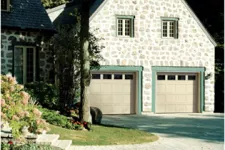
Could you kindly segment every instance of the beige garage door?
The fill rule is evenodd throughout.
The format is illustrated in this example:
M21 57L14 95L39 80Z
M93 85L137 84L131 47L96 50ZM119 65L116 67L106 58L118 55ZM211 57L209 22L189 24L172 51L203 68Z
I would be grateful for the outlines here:
M158 75L157 73L156 98L156 113L167 113L186 112L197 112L198 110L198 87L197 74L193 74L163 73L159 73Z
M90 105L96 107L100 108L104 115L105 114L130 114L135 113L135 74L131 73L92 73L92 76L91 83L88 90L88 97L90 100Z

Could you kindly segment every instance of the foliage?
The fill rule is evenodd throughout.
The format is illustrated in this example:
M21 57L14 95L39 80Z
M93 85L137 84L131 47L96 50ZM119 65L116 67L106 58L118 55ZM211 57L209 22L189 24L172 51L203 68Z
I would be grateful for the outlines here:
M53 109L57 109L58 107L58 91L55 85L43 82L32 82L34 83L29 83L25 84L25 89L37 103L46 108Z
M21 135L22 133L21 129L25 126L29 127L29 131L33 133L38 133L48 129L46 122L41 118L41 114L42 114L37 108L35 105L29 103L30 95L24 91L24 87L21 85L17 84L17 82L15 78L10 75L1 75L1 91L2 95L1 100L1 124L8 122L10 127L12 128L12 134L14 138L19 138L24 139Z
M62 4L66 4L64 3L71 1L69 0L41 0L44 7L46 8L50 8L58 6Z
M85 123L87 122L81 123L76 120L75 121L71 115L70 118L67 117L58 113L59 112L51 110L44 108L43 108L39 106L39 110L41 110L43 114L42 115L42 116L48 123L61 127L69 129L77 130L81 130L81 129L85 128L89 130L91 129L91 123Z
M1 143L1 150L52 150L52 147L49 145L45 145L29 144L17 145L6 143Z
M79 93L80 77L80 67L81 69L80 62L80 58L79 60L80 54L80 16L77 10L75 10L74 14L71 14L75 19L74 25L62 25L57 28L58 34L54 36L51 40L51 43L54 55L55 61L54 59L55 65L55 73L57 77L58 80L57 85L59 88L59 101L61 109L61 111L64 111L63 107L69 106L74 103L74 99L76 99L76 97L75 93ZM103 59L101 55L100 56L100 51L103 47L98 46L97 42L101 39L96 38L93 34L89 33L89 39L88 39L90 44L88 49L90 54L88 58L90 62L91 66L91 68L99 68L100 66L99 61Z
M39 108L42 112L43 113L42 116L48 123L58 126L65 128L67 128L72 129L69 127L71 127L70 125L71 123L66 116L60 114L56 111L47 109L45 108L39 107Z

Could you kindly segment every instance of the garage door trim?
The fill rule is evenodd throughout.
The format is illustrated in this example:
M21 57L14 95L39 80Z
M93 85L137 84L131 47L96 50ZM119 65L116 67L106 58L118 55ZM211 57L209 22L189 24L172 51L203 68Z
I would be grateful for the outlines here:
M152 69L152 112L156 113L155 112L155 108L156 92L156 79L157 73L163 72L167 73L171 72L178 73L199 73L200 77L200 83L199 87L200 91L200 112L202 113L204 110L204 78L205 68L203 67L167 67L153 66Z
M109 72L115 71L130 72L137 72L138 77L137 90L138 90L137 92L138 96L136 97L138 97L137 102L138 100L137 105L138 103L137 110L137 114L141 114L142 110L142 75L143 67L141 66L100 66L100 68L98 69L94 69L91 71L111 71Z

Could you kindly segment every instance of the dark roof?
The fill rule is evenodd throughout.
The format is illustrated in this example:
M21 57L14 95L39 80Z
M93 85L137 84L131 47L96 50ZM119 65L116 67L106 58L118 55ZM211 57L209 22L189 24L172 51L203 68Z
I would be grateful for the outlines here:
M55 31L55 30L51 21L46 11L41 2L41 0L10 0L11 4L10 11L8 12L1 11L1 22L2 28L15 28L25 30L23 29L36 30L40 30Z
M66 4L65 7L64 11L55 19L53 23L55 26L65 24L75 24L75 22L76 22L74 17L70 15L72 14L70 13L74 13L74 10L77 9L79 10L81 7L81 1L83 0L74 0L71 2ZM90 16L95 12L102 3L103 2L105 1L103 0L93 0L93 1L90 7Z

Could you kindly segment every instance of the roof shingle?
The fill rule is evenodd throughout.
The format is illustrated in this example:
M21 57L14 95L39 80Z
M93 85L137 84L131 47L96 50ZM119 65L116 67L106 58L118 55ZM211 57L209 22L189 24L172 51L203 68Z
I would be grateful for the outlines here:
M11 4L10 12L6 12L2 11L1 14L1 22L2 28L16 28L25 29L44 30L55 31L55 30L48 15L41 2L41 0L10 0Z

